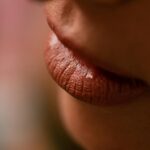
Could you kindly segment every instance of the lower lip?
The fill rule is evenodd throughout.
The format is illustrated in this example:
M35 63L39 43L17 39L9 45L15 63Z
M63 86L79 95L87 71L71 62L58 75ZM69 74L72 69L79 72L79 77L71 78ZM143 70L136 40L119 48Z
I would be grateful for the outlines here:
M100 68L96 68L95 66L88 63L73 52L73 51L66 47L64 45L59 39L56 35L56 34L52 32L50 36L49 45L47 50L46 51L46 61L48 68L49 71L55 81L65 90L74 97L78 99L91 104L100 105L107 105L120 104L132 101L134 99L135 99L140 96L145 92L146 88L145 84L141 81L140 80L132 79L120 76Z

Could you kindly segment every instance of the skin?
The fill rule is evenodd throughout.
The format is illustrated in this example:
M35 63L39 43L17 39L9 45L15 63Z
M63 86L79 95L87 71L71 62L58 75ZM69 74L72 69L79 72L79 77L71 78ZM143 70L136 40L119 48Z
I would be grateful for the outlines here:
M149 67L150 63L150 43L150 21L149 17L150 13L150 0L134 0L124 2L115 0L69 0L52 0L47 3L47 11L48 19L56 30L60 32L63 37L66 41L72 41L79 46L78 52L90 59L91 62L101 67L103 67L120 74L131 77L138 78L144 81L149 85L150 83L150 71ZM92 150L149 150L150 148L150 102L149 103L150 96L149 92L134 99L132 103L122 105L110 106L94 106L78 101L60 89L59 88L60 106L62 117L67 128L78 143L82 145L85 149Z

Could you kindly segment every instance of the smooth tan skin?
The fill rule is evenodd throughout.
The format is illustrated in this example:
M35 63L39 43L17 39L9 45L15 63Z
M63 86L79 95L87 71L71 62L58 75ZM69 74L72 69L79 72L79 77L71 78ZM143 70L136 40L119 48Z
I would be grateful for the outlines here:
M52 0L47 3L48 18L56 29L62 34L65 39L73 41L81 48L79 52L90 58L91 62L115 72L122 73L127 76L139 78L149 84L150 84L150 12L150 0L130 0L125 3L119 4L117 0L103 1L105 0ZM133 100L134 102L123 105L111 106L107 107L101 106L93 106L76 100L64 92L60 90L60 104L62 117L66 126L74 138L85 148L89 150L150 150L150 100L150 94L148 93L141 96Z

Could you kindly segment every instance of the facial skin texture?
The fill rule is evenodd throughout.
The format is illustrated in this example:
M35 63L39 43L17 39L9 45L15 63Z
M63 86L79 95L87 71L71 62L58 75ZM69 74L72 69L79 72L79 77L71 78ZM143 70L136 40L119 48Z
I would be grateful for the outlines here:
M150 43L150 21L149 17L150 13L150 0L134 0L123 2L124 1L110 0L105 1L97 0L98 1L90 0L52 0L47 3L47 8L48 20L55 30L59 32L66 41L72 41L79 47L78 52L89 58L91 62L101 67L108 68L109 70L137 78L139 78L149 84L150 84ZM67 128L68 128L72 135L81 145L87 149L92 150L149 150L150 148L149 138L150 134L150 101L149 103L150 94L146 94L136 99L133 103L129 103L125 105L112 106L106 107L98 107L72 100L73 98L61 91L60 94L60 101L61 113Z

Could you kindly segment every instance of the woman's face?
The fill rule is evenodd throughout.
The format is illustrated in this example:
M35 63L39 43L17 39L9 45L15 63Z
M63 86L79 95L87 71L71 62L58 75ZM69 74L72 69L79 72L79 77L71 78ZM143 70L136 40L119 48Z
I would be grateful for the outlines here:
M142 80L144 82L148 85L150 84L150 24L150 0L78 0L52 0L47 3L46 11L47 9L48 22L52 30L60 35L60 42L61 40L70 48L74 48L75 53L85 57L89 63L97 67L103 68L118 75ZM149 141L150 135L150 94L149 89L137 96L131 96L130 98L132 102L120 103L122 104L114 103L110 106L106 101L106 105L102 105L101 101L97 106L75 100L81 98L82 101L83 96L78 95L74 98L60 89L60 106L63 119L68 129L74 138L85 148L91 150L143 150L150 149L150 145ZM63 45L59 45L56 36L50 43L52 48L61 49ZM93 95L98 97L97 102L99 97L105 101L106 95L102 98L98 95L98 89L96 88ZM129 92L125 91L122 96L118 96L117 99L123 99L124 95L126 100ZM88 74L89 81L93 79L93 74ZM84 101L89 102L88 96L86 94ZM69 80L75 81L71 75ZM57 67L55 67L56 72L58 75ZM81 72L85 73L80 70L79 77L80 78ZM97 88L97 82L95 81L94 83ZM64 56L69 56L65 53L64 51ZM63 63L64 59L65 58L61 58ZM80 83L80 79L76 80ZM57 81L59 74L57 78L54 77ZM102 93L101 88L99 93ZM73 71L77 72L77 69ZM79 90L85 90L84 88ZM51 57L49 52L49 57ZM86 96L88 100L86 101Z

